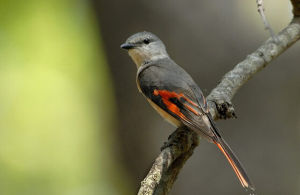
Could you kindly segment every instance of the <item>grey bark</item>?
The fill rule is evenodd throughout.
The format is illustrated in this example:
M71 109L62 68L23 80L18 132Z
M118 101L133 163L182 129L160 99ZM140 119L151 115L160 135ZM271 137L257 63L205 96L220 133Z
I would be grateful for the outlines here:
M275 43L273 38L271 37L254 52L246 57L246 59L235 66L232 70L225 74L220 83L210 93L207 98L211 114L215 120L235 117L234 109L231 102L232 99L238 90L251 78L257 73L268 65L271 61L282 53L298 40L300 37L300 19L296 17L296 13L292 22L277 35L278 42ZM154 162L149 172L142 182L139 190L138 195L166 195L171 190L172 186L175 181L180 170L188 159L192 154L195 148L199 143L198 135L192 131L186 128L178 128L169 138L163 147L161 152ZM293 5L299 5L300 0L292 0ZM294 8L294 10L298 10L299 8Z

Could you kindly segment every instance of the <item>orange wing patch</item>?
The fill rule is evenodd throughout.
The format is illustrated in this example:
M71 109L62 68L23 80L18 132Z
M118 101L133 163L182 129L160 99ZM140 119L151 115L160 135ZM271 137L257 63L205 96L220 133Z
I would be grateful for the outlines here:
M200 107L198 105L186 97L181 93L179 94L175 92L171 92L166 90L157 90L155 89L153 93L153 94L157 96L160 95L162 99L163 102L169 110L181 118L187 120L186 116L182 113L181 114L180 109L177 105L170 101L170 98L177 98L178 100L181 98L183 98L192 105L196 107ZM186 104L183 104L185 107L196 115L201 115L195 109L190 106Z
M185 107L186 107L192 112L196 115L199 115L199 113L193 108L192 107L185 104L184 103Z

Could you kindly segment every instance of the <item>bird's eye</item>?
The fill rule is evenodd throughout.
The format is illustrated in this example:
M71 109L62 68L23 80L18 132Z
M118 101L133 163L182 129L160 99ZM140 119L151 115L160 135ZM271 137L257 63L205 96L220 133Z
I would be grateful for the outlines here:
M150 42L150 40L148 39L144 39L143 42L145 44L149 44Z

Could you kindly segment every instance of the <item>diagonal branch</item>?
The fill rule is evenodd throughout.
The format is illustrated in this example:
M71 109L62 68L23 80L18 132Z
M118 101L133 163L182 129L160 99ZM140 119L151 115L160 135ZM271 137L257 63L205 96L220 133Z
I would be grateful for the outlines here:
M216 88L214 88L207 98L209 103L211 113L215 120L218 119L231 118L235 116L233 107L231 101L236 92L251 78L257 73L268 65L271 61L282 53L298 40L300 37L300 19L294 18L293 22L290 24L277 35L278 41L276 44L271 37L254 52L246 57L246 59L235 66L232 70L225 74L223 78ZM169 137L168 141L162 149L161 153L156 159L148 174L142 182L139 190L138 195L166 195L171 190L172 186L175 181L180 170L188 159L192 154L194 149L198 144L198 137L194 132L184 128L179 128ZM291 0L294 2L299 6L299 0Z
M246 57L246 59L235 66L232 70L225 74L222 80L215 89L214 88L207 98L210 102L211 113L215 119L233 118L231 117L234 116L234 112L233 108L231 104L231 100L237 91L251 78L258 72L267 66L271 61L282 53L298 40L300 35L300 22L294 22L289 25L282 31L277 35L279 41L277 44L273 42L273 38L270 38L261 46L254 52ZM215 106L211 103L211 102L215 102Z

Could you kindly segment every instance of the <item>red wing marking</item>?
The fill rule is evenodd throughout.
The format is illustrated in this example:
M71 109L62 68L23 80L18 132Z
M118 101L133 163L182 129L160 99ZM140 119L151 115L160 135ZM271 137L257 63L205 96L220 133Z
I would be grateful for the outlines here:
M184 98L185 100L191 104L196 107L200 107L198 105L186 97L181 93L179 94L175 92L171 92L166 90L157 90L155 89L153 93L153 94L157 96L160 95L162 99L164 104L165 104L167 108L175 114L179 116L180 118L187 119L180 111L180 110L176 104L173 103L168 99L172 98L176 98L179 100L180 98ZM185 104L184 105L185 107L196 115L199 115L199 112L198 112L193 108L192 107Z
M169 92L165 90L154 90L154 92L153 94L157 96L158 95L160 95L162 98L163 102L168 109L175 114L181 118L187 120L187 119L184 114L180 112L180 110L177 106L176 104L172 103L169 99L174 97L178 97L178 94L174 92Z
M182 95L179 97L182 97L191 104L196 107L199 107L196 103L187 98L181 93L180 95Z
M196 115L200 115L199 114L196 110L189 106L185 104L184 103L185 107L186 107L192 112Z

